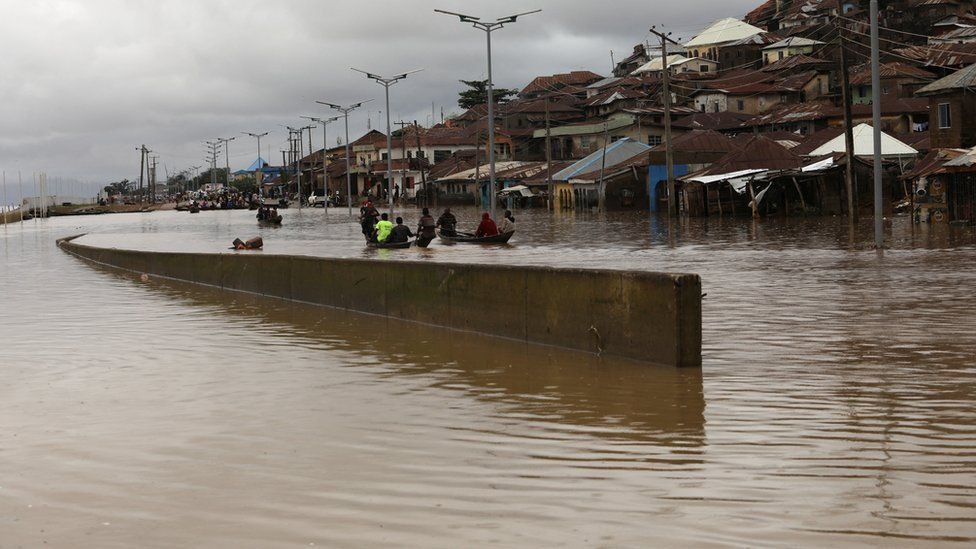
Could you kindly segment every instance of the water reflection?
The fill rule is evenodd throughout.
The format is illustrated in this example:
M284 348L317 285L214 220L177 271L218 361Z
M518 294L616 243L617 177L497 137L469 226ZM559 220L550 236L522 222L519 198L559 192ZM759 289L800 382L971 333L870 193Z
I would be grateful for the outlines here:
M383 367L375 373L381 377L417 376L427 381L430 386L460 392L467 396L504 405L504 417L532 418L541 425L551 422L582 430L590 435L623 441L652 441L663 445L701 446L704 438L704 401L701 370L655 367L636 362L421 325L396 320L242 294L222 291L155 278L151 287L171 299L233 317L257 319L265 332L285 334L299 343L352 353ZM102 272L133 283L134 277L111 269L99 268ZM566 426L546 430L564 430Z

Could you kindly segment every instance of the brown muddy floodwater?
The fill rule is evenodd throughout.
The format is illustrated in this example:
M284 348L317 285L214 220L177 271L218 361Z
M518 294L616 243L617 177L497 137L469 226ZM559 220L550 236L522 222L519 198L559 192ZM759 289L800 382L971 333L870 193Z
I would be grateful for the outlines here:
M851 234L842 219L684 221L674 227L634 214L549 215L544 212L517 212L520 231L509 247L432 246L429 250L367 251L345 211L288 210L281 229L258 228L251 212L163 212L29 221L0 230L0 547L479 547L974 546L976 540L976 238L971 227L917 228L898 218L890 228L891 249L880 256L870 249L870 219ZM682 271L701 273L704 287L704 367L700 370L666 369L152 279L91 266L56 249L54 239L85 231L84 243L155 250L224 251L234 237L264 236L266 253Z

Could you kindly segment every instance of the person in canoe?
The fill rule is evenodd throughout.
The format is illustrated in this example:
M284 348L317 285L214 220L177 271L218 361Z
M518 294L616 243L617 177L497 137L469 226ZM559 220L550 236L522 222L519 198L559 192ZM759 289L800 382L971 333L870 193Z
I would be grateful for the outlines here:
M499 234L503 234L515 231L515 219L510 210L505 210L503 219L498 225L498 230Z
M392 243L399 243L408 242L410 237L415 237L416 236L405 224L404 226L402 217L396 217L396 224L392 229L388 241Z
M387 213L383 213L380 220L375 224L375 241L381 243L386 243L394 227L393 224L389 220Z
M441 229L441 233L447 236L456 236L456 231L457 219L451 212L450 208L446 208L443 213L438 219L436 223L436 227Z
M484 212L482 216L482 220L475 233L475 237L483 237L494 236L499 234L498 228L488 212Z
M423 208L421 217L419 221L417 230L418 234L418 246L425 247L436 237L436 222L429 212L429 208Z
M367 239L371 239L374 235L374 229L377 224L377 219L380 217L378 212L371 201L367 199L363 206L361 208L361 220L362 232Z

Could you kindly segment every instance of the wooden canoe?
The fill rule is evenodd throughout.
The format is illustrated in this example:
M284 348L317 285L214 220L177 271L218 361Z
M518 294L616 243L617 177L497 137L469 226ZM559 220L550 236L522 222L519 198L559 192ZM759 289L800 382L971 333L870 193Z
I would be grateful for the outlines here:
M492 236L478 237L470 233L463 233L459 232L452 236L445 235L442 231L439 234L440 239L448 243L475 243L479 244L494 243L503 244L508 242L514 234L514 231L506 233L502 233Z

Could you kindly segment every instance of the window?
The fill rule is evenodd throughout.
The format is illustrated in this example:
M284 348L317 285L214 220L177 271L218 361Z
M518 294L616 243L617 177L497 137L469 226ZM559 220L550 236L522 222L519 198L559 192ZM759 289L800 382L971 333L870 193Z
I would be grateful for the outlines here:
M386 160L388 156L389 155L385 152L381 154L381 160Z
M720 112L720 106L718 101L715 101L713 105L714 111L716 113Z
M784 53L783 51L779 51L778 54L778 59L781 60L784 58Z
M939 128L944 129L951 128L951 111L949 103L940 103L938 106Z
M744 111L744 101L742 100L737 100L737 110L740 111Z
M590 145L591 140L590 136L581 136L580 141L581 148L588 148Z
M660 145L663 141L662 142L662 137L658 135L649 135L648 138L648 145L653 146Z
M701 73L705 73L709 72L709 66L706 64L701 64L700 67L700 71Z
M433 160L434 164L447 160L451 155L451 150L434 150L433 156Z

